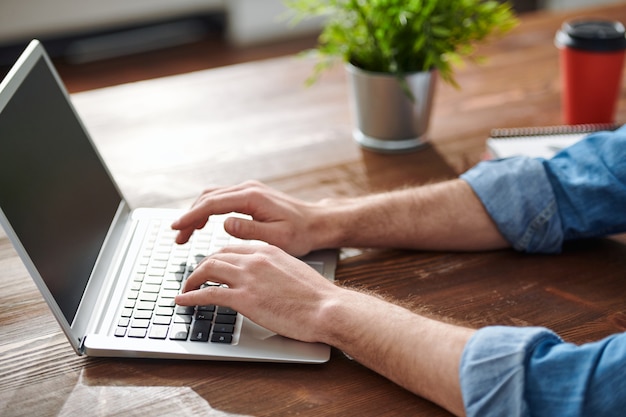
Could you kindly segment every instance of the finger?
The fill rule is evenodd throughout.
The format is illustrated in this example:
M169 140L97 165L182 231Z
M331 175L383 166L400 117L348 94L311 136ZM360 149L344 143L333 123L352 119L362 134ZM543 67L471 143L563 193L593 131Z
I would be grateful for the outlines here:
M179 230L175 238L175 242L178 244L183 244L188 243L189 239L196 229L197 228L188 228L183 230Z
M201 305L231 305L233 298L233 290L224 287L214 286L195 290L180 294L175 297L175 303L182 306Z
M207 221L210 215L217 214L225 214L233 212L237 212L245 214L252 214L248 202L248 198L244 192L236 192L231 193L207 196L178 219L172 223L171 227L176 230L196 229L199 224L203 226Z
M247 181L231 186L223 187L210 187L203 190L192 206L193 207L201 202L201 201L208 196L216 196L221 194L225 194L238 192L251 189L263 189L268 187L261 183L257 181L251 180L252 181Z
M231 187L216 187L206 189L198 198L194 203L188 212L172 223L171 227L175 230L181 231L176 238L176 242L181 244L186 243L195 230L203 228L206 224L210 215L215 214L224 214L232 212L238 212L250 215L254 217L258 217L263 206L263 202L267 203L267 196L272 190L263 184L256 181L248 181Z
M193 273L189 275L183 286L183 292L191 291L199 288L208 281L229 285L227 286L233 286L238 275L239 277L239 268L234 264L232 258L231 261L220 259L212 255L211 257L205 258L196 268Z
M204 208L206 204L204 205L199 205L187 212L178 219L173 222L170 226L173 230L178 230L179 232L176 236L175 240L177 244L182 244L186 243L194 232L205 227L208 222L210 214L225 214L218 210L214 210L210 211ZM225 212L229 213L234 210Z
M194 221L193 219L203 219L213 214L226 214L232 212L237 212L250 215L254 215L263 200L267 200L267 196L272 193L273 190L262 183L253 181L247 181L231 187L215 187L206 189L199 197L186 214L173 224L178 228L179 224L183 227L190 227Z
M183 244L187 242L193 233L197 230L204 228L204 227L208 221L208 215L193 225L189 226L181 227L178 225L179 221L178 219L173 222L170 226L173 230L179 230L179 233L176 235L175 242L179 244ZM214 192L218 188L213 188L211 189L205 189L201 195L197 198L191 206L189 210L198 205L200 201L202 201L205 195L205 194Z
M248 255L257 253L265 250L268 246L260 244L258 245L234 245L226 246L221 249L217 252L213 254L208 258L204 259L209 259L213 258L236 264L242 261L236 257L243 255ZM230 255L234 255L234 257L230 257Z
M266 251L269 247L266 245L234 245L223 248L219 251L203 259L196 267L193 273L191 273L183 285L183 292L190 291L198 288L208 281L221 284L225 284L231 288L236 288L241 287L246 276L245 271L249 266L250 256L262 252L269 256Z
M236 217L228 217L224 222L224 228L226 232L235 237L246 240L260 240L266 242L272 242L272 238L276 235L273 230L273 223L262 222L251 219L247 219Z

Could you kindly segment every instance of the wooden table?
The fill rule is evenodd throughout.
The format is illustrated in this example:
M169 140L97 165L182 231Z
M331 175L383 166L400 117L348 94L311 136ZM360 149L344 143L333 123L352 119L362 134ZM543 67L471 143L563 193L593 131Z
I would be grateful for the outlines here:
M287 57L77 94L72 98L116 179L133 205L186 206L205 185L230 184L253 178L305 199L355 195L451 178L480 160L490 128L555 124L560 122L557 52L551 40L563 20L582 13L529 14L512 34L481 49L490 59L483 67L468 66L459 72L460 91L440 84L436 97L430 148L406 155L380 155L361 150L352 139L344 70L338 67L307 90L302 83L313 67L310 60ZM400 388L334 350L330 362L319 366L90 358L75 356L5 236L0 236L0 414L9 416L56 415L285 415L399 415L444 416L448 413ZM507 250L484 253L417 252L396 250L343 250L337 280L362 285L415 304L433 314L477 327L492 324L549 326L569 341L583 343L625 330L626 235L569 244L560 256L526 255ZM584 13L626 21L626 6L620 5ZM618 118L624 120L626 105L623 93Z

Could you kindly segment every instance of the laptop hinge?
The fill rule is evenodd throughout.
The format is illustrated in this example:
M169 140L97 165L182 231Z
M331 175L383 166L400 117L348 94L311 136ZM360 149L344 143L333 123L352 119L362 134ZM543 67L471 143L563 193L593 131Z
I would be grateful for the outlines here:
M86 335L80 338L79 341L77 352L81 356L85 354L85 349L84 345L85 343Z

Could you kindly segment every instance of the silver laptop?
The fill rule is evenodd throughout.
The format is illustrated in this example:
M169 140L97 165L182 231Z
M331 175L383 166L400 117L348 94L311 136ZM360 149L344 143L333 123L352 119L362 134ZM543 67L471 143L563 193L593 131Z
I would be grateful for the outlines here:
M198 306L191 308L176 306L173 301L187 275L204 256L234 241L223 230L222 221L225 216L212 216L208 226L193 236L193 241L184 245L174 244L174 232L168 227L182 212L177 210L144 208L131 210L121 194L73 107L58 75L40 43L34 40L30 44L0 85L0 222L37 286L76 352L81 355L100 356L315 363L323 363L329 359L330 349L327 345L300 342L277 335L255 324L227 306ZM336 251L320 251L303 259L329 279L333 280L336 263ZM235 241L239 244L264 244L261 242Z

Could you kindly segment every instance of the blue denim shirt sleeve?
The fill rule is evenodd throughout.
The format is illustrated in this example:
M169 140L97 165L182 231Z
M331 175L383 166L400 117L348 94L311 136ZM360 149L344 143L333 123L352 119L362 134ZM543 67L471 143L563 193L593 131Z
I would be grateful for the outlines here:
M466 346L461 360L460 371L461 388L467 416L489 417L494 416L599 416L623 416L626 405L626 333L613 335L600 341L579 346L564 342L555 334L547 329L534 327L524 328L495 326L484 328L476 332Z
M473 189L505 238L518 251L555 253L560 251L564 240L600 236L626 231L626 174L626 126L614 132L600 132L592 134L576 144L560 152L549 160L538 158L517 157L483 162L461 175Z
M516 250L531 252L559 252L564 240L563 229L558 211L556 196L541 160L522 157L499 160L484 162L460 176L471 186L504 237Z
M461 176L473 189L505 238L518 250L533 252L559 252L565 240L626 232L626 126L616 131L595 133L550 159L512 158L481 163ZM557 335L545 328L522 328L495 326L479 329L465 347L460 366L461 389L468 416L610 416L625 415L626 405L626 333L614 335L600 341L579 346L563 342Z

